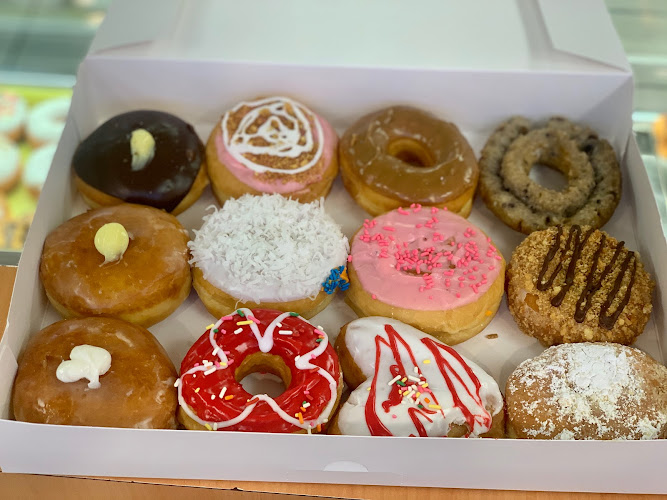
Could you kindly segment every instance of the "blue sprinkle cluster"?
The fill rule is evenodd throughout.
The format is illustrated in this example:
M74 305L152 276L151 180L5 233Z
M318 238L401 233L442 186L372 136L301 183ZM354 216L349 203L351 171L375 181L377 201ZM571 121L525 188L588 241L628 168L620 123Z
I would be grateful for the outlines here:
M332 294L338 288L343 291L347 290L349 287L349 283L345 267L345 264L336 268L332 269L328 278L322 285L323 290L328 294Z

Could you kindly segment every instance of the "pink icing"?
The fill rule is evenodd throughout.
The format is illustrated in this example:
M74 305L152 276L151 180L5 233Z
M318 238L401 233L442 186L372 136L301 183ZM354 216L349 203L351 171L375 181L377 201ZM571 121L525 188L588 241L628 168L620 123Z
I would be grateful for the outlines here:
M259 176L232 157L225 144L220 130L215 138L218 157L219 161L226 166L229 171L241 182L260 192L273 193L290 193L299 194L299 191L306 189L308 185L315 183L321 180L324 169L315 165L316 170L312 172L319 174L310 176L307 183L296 182L292 180L283 183L283 179L273 183L263 181ZM321 165L329 165L337 146L337 136L330 124L321 117L311 111L312 115L318 120L322 128L323 134L323 150L322 155L323 163L317 162Z
M448 211L435 208L423 208L419 205L414 205L409 209L398 209L366 221L353 240L351 250L352 264L362 286L373 298L397 307L419 310L448 310L471 303L488 290L500 273L502 257L489 238L479 229L464 218Z

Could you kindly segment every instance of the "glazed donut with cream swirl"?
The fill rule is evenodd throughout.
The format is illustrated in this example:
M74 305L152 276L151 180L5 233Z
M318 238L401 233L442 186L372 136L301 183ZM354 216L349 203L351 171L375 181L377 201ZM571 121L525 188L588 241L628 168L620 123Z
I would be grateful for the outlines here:
M227 198L236 198L246 194L278 193L303 202L309 202L327 195L338 170L336 133L326 121L302 104L289 98L274 96L240 103L225 113L212 132L207 144L206 153L213 192L222 204Z
M205 333L192 347L182 362L180 378L177 382L179 405L178 419L187 429L298 433L316 433L322 431L335 410L342 390L342 375L336 354L325 333L294 313L257 309L253 310L242 308L210 325ZM259 371L272 373L283 379L286 390L279 396L273 398L265 394L250 395L239 382L248 375Z
M348 267L350 286L344 298L359 316L380 316L396 318L434 336L449 345L462 342L480 332L491 320L498 309L503 293L505 269L505 261L491 240L478 228L459 215L433 207L414 205L408 209L400 208L364 222L353 238Z
M222 208L207 215L201 228L195 231L195 239L188 244L192 252L193 282L201 300L212 315L219 317L239 307L257 307L296 312L309 319L329 305L336 287L331 285L331 280L343 287L347 284L341 277L347 258L348 242L339 227L325 211L321 200L305 204L274 194L258 196L247 195L227 201Z

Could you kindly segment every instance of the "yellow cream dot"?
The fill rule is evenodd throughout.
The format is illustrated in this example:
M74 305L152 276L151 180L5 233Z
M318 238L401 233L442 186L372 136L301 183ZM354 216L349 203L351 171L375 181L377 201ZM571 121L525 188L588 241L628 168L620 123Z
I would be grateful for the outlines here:
M120 260L127 249L129 244L129 236L125 228L121 224L113 222L103 225L96 233L94 239L94 244L99 253L105 257L105 263Z

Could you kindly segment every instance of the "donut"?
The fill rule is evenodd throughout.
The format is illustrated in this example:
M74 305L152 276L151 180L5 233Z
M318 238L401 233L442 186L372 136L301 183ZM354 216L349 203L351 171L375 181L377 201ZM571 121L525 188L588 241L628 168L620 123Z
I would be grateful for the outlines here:
M213 191L221 205L227 198L237 198L245 194L278 193L305 203L327 196L338 170L337 149L337 135L329 123L302 104L287 97L274 96L240 103L224 114L210 135L206 149L207 162Z
M507 424L508 437L530 439L618 440L667 438L667 369L640 350L613 343L580 343L552 346L535 358L526 360L511 374L506 384Z
M331 301L337 288L347 288L344 270L348 251L348 242L339 227L325 211L322 199L305 205L277 194L260 196L245 195L237 199L230 199L223 206L204 217L202 226L188 245L192 253L193 277L194 288L207 309L216 318L240 307L273 309L296 312L309 319L325 308Z
M342 391L342 376L337 356L325 333L295 313L271 310L242 308L212 324L187 353L181 365L181 375L177 382L179 406L178 419L187 429L297 433L317 433L322 431L335 410ZM259 371L268 372L282 378L286 389L280 396L273 398L265 394L252 395L245 390L240 382L245 376Z
M57 148L57 144L53 143L41 147L33 151L28 158L26 162L21 176L22 182L34 197L38 198L40 194L51 166Z
M139 326L114 318L83 318L58 321L31 336L18 361L18 369L13 387L12 400L14 418L19 421L48 424L131 428L176 429L177 394L173 386L178 374L163 348L148 330Z
M353 238L348 272L350 285L344 298L359 316L381 316L395 318L432 335L448 345L460 343L477 334L489 323L497 311L503 294L505 267L505 261L490 239L478 228L462 217L443 209L414 205L409 209L398 209L364 222Z
M28 113L28 106L26 101L22 96L10 91L0 91L0 135L4 135L10 140L14 142L19 141L23 133L25 123Z
M0 192L5 192L12 189L21 176L21 172L20 168L21 162L21 157L19 149L17 145L4 136L0 135Z
M532 233L514 250L508 270L507 299L510 312L521 330L546 345L575 342L602 341L630 344L642 333L651 313L652 293L655 283L643 266L639 254L626 248L624 242L620 242L606 233L588 226L559 226Z
M488 208L508 226L526 234L558 225L578 224L600 228L610 219L621 198L621 172L614 150L606 140L600 138L590 128L572 123L561 117L551 118L544 127L535 126L523 117L512 117L497 128L488 140L482 151L480 161L480 194ZM544 165L562 173L567 179L567 187L560 192L542 186L528 177L534 164Z
M72 161L76 185L86 202L94 208L127 202L147 205L162 209L177 215L185 210L199 198L208 182L204 146L191 125L171 114L159 111L139 110L117 115L102 124L77 147Z
M390 318L368 317L355 320L344 326L336 341L336 348L346 381L352 392L332 423L329 433L340 434L384 436L479 437L504 437L503 398L494 379L478 366L436 339L402 322Z
M470 214L473 196L478 182L479 171L474 153L466 140L454 124L440 120L427 112L407 106L395 106L366 115L349 128L341 138L339 150L341 172L344 185L356 202L370 214L377 215L413 203L444 208L466 217Z
M59 97L42 101L35 105L29 112L26 124L26 136L28 141L34 149L46 144L59 142L60 137L64 129L67 116L71 102L71 97Z
M39 274L47 296L54 308L65 318L92 316L116 317L147 327L169 316L188 297L191 287L191 277L187 244L188 234L175 217L161 210L138 205L122 204L88 211L65 222L50 233L46 238L42 252Z

